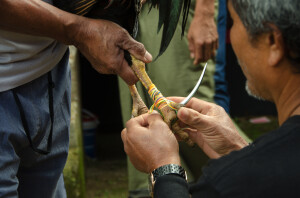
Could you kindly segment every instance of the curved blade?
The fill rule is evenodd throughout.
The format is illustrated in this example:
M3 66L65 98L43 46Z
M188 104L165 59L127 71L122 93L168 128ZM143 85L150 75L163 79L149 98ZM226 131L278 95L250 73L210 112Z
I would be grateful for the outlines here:
M189 95L181 102L178 104L184 105L182 106L186 105L196 92L198 89L200 85L204 75L205 71L206 71L207 63L206 63L199 79L197 83Z

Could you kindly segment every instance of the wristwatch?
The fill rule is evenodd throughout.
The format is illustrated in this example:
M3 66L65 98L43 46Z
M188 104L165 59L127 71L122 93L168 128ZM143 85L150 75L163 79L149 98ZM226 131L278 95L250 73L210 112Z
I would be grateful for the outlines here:
M172 174L178 175L179 176L183 178L187 181L187 176L186 172L183 167L179 166L181 165L173 164L168 164L163 166L162 166L152 171L149 175L149 190L151 194L152 198L153 196L153 191L155 183L158 177L165 175Z

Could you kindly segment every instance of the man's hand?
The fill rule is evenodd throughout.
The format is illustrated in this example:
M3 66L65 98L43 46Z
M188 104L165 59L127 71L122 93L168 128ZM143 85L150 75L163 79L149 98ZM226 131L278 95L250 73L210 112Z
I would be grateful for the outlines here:
M43 1L37 0L17 1L5 0L1 0L0 13L0 28L6 30L21 33L52 38L67 45L75 45L90 62L98 72L106 74L118 74L130 85L134 84L138 79L128 65L124 58L124 50L128 50L133 55L137 58L146 63L151 62L152 58L150 54L145 49L143 45L131 38L127 31L115 23L108 21L91 19L65 12Z
M134 56L142 61L147 63L152 61L152 57L146 50L142 44L136 41L131 37L127 31L118 25L110 21L98 19L90 19L84 18L81 25L77 26L76 25L77 29L73 30L75 35L74 38L75 45L80 51L89 61L92 65L99 73L106 74L117 74L129 85L136 83L138 79L124 58L124 50L128 51Z
M214 0L197 0L196 5L195 11L195 15L192 21L188 32L188 36L190 55L194 60L194 65L201 63L199 62L204 62L214 57L216 51L218 47L218 35L216 25L214 19Z
M180 123L182 127L189 127L185 130L190 135L191 140L198 144L199 147L211 158L218 158L229 153L234 150L238 150L248 145L248 144L239 134L237 130L229 117L222 107L219 106L212 103L209 103L198 99L192 98L190 102L186 106L179 109L177 115L181 123ZM169 99L175 102L181 102L183 98L173 97Z
M180 165L179 149L177 140L174 135L158 113L153 113L151 114L144 114L138 117L134 118L130 120L126 123L126 128L122 131L121 135L124 145L124 149L133 165L139 170L143 172L148 173L161 166L168 164L176 164Z

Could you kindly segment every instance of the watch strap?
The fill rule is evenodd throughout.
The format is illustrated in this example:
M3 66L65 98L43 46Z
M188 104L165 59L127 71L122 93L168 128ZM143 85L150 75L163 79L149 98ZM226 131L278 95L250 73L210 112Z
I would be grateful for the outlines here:
M172 174L177 175L183 178L187 181L187 175L184 169L184 168L179 165L175 164L169 164L162 166L156 169L149 174L149 190L152 198L153 196L154 185L158 177L165 175Z
M152 172L154 182L156 181L158 177L165 175L171 174L175 174L179 176L180 176L186 180L187 180L186 173L183 167L179 165L175 164L168 164L163 166L162 166L158 168L153 171Z

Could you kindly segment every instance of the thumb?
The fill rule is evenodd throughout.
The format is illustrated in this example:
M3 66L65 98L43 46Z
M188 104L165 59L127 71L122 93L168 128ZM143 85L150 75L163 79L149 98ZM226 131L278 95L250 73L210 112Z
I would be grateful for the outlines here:
M178 118L183 122L188 125L197 129L198 129L203 126L205 122L205 118L206 116L192 109L183 107L181 108L180 108L177 114Z
M147 51L142 43L138 42L135 40L128 34L126 39L125 37L122 42L119 45L119 47L130 52L130 53L138 59L146 63L148 63L152 61L152 55Z
M161 125L163 122L164 124L164 122L161 116L158 112L154 112L154 113L149 114L147 118L147 120L150 126L154 126Z

